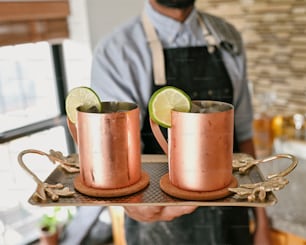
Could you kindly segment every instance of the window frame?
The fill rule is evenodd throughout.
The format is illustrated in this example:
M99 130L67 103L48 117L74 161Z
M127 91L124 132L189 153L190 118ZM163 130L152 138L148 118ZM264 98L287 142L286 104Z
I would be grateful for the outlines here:
M63 126L65 130L65 135L67 142L67 148L70 154L71 153L75 152L75 146L66 123L65 98L67 94L67 81L65 71L64 57L63 48L63 44L49 44L51 51L51 56L54 69L57 97L58 95L59 115L46 120L39 121L25 126L0 133L0 144L4 143L26 136L46 130L55 127L59 126Z

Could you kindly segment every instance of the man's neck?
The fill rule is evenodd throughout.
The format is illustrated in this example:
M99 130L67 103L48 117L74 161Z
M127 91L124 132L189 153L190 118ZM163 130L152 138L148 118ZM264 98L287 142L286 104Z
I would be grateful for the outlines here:
M151 5L155 10L164 15L174 19L177 21L182 22L184 22L191 12L193 8L193 6L191 6L185 9L170 8L162 5L156 2L156 0L151 0L149 1Z

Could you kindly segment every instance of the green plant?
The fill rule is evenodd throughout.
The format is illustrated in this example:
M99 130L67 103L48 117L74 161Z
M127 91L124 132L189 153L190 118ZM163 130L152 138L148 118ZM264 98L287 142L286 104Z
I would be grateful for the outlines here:
M44 232L51 234L55 233L57 231L62 228L66 224L72 220L74 216L74 211L72 208L60 207L54 207L51 212L50 214L50 212L43 214L39 222L40 229Z
M57 231L60 221L59 221L57 216L60 211L61 208L59 207L55 207L52 214L44 214L41 218L39 224L41 228L42 231L47 232L51 234L55 233Z

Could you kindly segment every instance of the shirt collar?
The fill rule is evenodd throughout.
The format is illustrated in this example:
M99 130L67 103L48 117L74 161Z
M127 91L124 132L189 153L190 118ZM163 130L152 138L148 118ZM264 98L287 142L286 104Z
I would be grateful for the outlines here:
M198 31L197 11L195 7L186 20L182 23L175 20L171 18L161 14L155 10L154 10L149 1L146 1L145 6L145 11L152 23L162 43L171 43L177 36L181 29L185 27L191 31L192 35L196 35ZM222 28L219 26L219 22L215 23L214 19L210 15L204 14L204 20L208 28L211 33L215 38L218 46L221 46L231 53L240 53L241 49L237 45L237 40L236 40Z
M148 1L147 1L145 5L145 11L148 16L152 22L153 25L161 40L161 42L165 42L170 43L175 39L180 31L184 28L188 29L190 31L195 35L197 30L197 12L195 8L192 11L188 17L184 22L184 23L179 22L171 18L161 14L155 10L153 8Z

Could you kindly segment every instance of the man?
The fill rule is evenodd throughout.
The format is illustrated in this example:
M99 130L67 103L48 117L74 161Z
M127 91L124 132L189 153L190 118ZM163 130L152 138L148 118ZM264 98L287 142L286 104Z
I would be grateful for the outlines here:
M147 105L150 97L155 90L166 84L175 86L184 90L194 99L207 99L224 101L233 104L235 108L235 151L255 155L252 140L252 108L247 81L245 53L240 35L233 26L221 19L204 13L199 13L194 7L194 0L148 0L142 15L133 19L116 30L99 44L94 55L92 70L92 87L100 96L104 100L134 101L140 106L141 113L143 149L143 153L161 153L160 149L151 133L148 121ZM163 207L158 207L138 206L140 207L125 207L126 215L126 237L129 244L244 244L253 244L253 238L249 231L249 225L250 209L237 207L193 207L189 206ZM254 243L262 245L269 244L268 233L268 224L264 209L256 209L256 230Z

